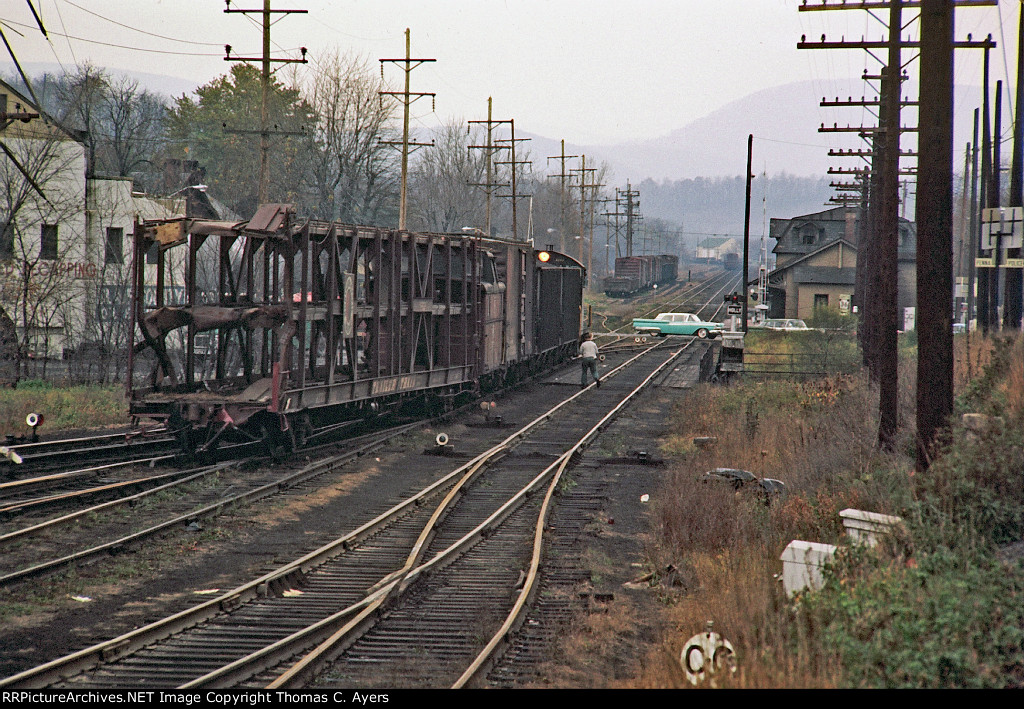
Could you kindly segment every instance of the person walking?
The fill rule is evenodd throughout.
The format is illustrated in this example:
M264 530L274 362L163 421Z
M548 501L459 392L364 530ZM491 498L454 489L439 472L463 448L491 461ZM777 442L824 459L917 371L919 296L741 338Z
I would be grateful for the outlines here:
M593 341L591 333L587 332L582 335L582 341L579 348L579 354L581 358L581 388L586 388L588 381L588 370L599 388L601 381L597 373L597 365L599 353L598 346Z

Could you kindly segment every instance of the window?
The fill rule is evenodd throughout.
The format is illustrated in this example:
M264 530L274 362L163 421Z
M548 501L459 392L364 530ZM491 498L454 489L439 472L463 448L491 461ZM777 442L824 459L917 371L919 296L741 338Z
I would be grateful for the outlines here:
M159 249L160 245L159 242L154 242L150 248L146 251L146 264L159 264L160 251Z
M814 225L808 224L800 228L800 232L801 243L804 245L812 245L816 243L818 234L818 230Z
M829 298L828 294L814 294L814 308L816 309L826 307L828 307L829 303Z
M107 227L106 231L105 254L105 264L123 264L124 260L123 253L123 228L119 227Z
M58 225L53 225L43 224L41 227L41 233L39 259L47 260L56 260L58 253Z

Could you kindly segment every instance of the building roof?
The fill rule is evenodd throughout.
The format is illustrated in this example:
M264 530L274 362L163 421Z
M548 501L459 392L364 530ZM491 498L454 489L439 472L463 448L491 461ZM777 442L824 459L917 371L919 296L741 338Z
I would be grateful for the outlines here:
M829 241L810 252L788 263L769 272L768 277L769 281L774 276L788 270L799 267L811 258L829 249L841 244L857 252L857 246L846 239L841 238L835 240Z
M697 244L697 248L713 249L718 248L729 242L734 241L733 237L709 237Z

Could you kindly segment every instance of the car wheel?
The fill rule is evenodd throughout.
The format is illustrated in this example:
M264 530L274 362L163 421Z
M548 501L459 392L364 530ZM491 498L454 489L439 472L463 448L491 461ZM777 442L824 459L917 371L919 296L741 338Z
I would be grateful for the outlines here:
M704 328L700 328L695 332L697 339L706 339L708 335L708 330Z

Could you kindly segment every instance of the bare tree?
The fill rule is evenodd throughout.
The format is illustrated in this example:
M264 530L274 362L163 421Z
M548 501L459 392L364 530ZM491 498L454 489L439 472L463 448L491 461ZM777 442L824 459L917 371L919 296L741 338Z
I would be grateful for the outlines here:
M97 156L101 147L103 105L106 103L109 84L109 76L105 71L87 63L77 66L74 74L65 75L58 80L53 98L56 103L55 107L50 109L63 124L82 132L81 137L87 148L87 167L90 175L95 172L97 165Z
M452 120L436 131L434 137L434 146L422 149L410 172L409 203L409 226L414 229L444 232L457 231L465 226L478 226L484 210L485 195L476 185L484 182L486 172L483 153L470 151L472 136L468 135L463 120Z
M104 173L124 177L132 176L142 188L149 188L157 171L154 164L153 156L159 153L163 144L164 119L166 114L166 105L160 97L140 88L138 82L127 77L109 81L103 109L101 168Z
M307 135L308 169L305 177L312 199L306 210L312 216L355 223L372 224L396 220L398 168L396 151L385 143L399 137L395 125L396 110L393 102L382 101L380 94L386 87L365 59L349 55L342 56L335 52L324 56L313 64L311 79L303 92L316 117L316 125Z

